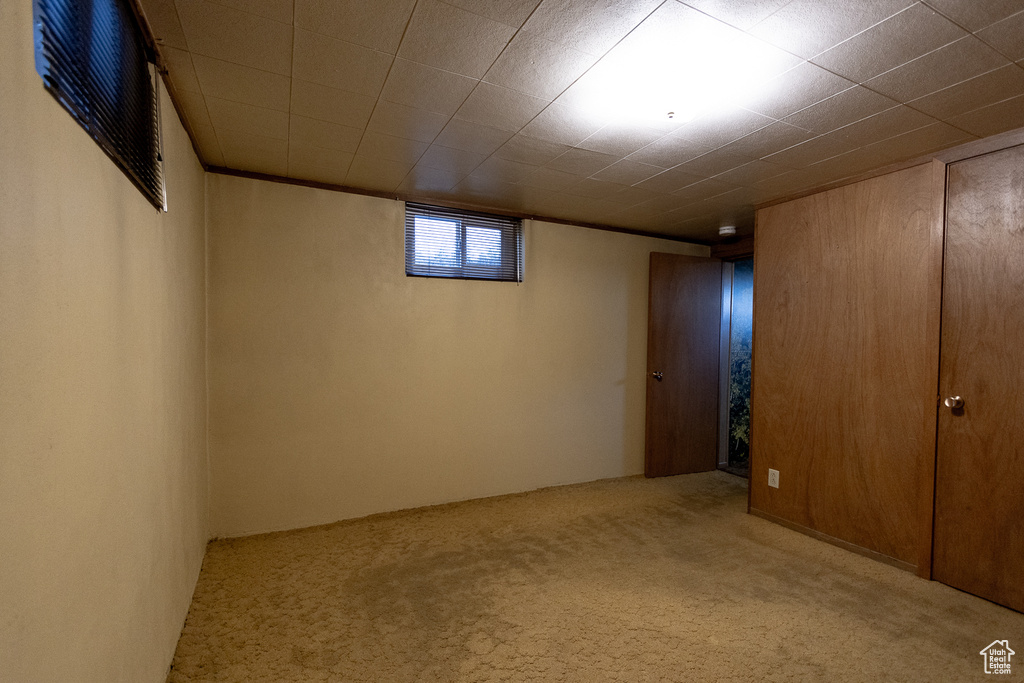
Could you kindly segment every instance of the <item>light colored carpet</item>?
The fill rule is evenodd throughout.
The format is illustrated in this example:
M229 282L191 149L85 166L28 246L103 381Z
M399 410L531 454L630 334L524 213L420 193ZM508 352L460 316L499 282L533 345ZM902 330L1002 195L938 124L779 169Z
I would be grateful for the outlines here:
M168 681L954 681L985 680L979 651L997 638L1024 652L1024 615L840 549L746 514L746 481L722 472L660 479L625 478L387 514L315 528L211 543ZM1019 663L1012 677L1024 675L1024 653Z

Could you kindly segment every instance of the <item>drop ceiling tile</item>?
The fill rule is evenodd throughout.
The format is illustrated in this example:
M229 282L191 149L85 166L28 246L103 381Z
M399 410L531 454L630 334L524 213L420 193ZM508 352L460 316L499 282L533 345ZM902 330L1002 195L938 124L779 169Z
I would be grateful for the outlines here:
M287 141L230 130L217 130L217 135L222 147L226 167L234 169L281 176L287 175L287 153L288 145Z
M366 130L431 143L441 131L449 120L449 116L390 102L379 100L367 125Z
M190 91L179 91L175 93L175 103L182 113L192 126L213 127L208 110L205 99L201 93Z
M897 135L936 123L935 119L906 106L899 106L884 111L839 129L830 134L848 143L853 147L860 147L891 138Z
M449 193L458 201L472 205L477 204L481 206L490 208L492 212L496 209L500 210L510 204L517 204L520 190L519 186L504 182L492 177L488 177L469 175L458 183Z
M702 177L713 177L746 164L751 160L744 157L728 153L721 150L716 150L684 163L675 168L681 171Z
M647 201L637 205L633 208L633 212L638 215L647 216L658 216L668 211L677 210L687 202L684 199L670 194L659 194L659 195Z
M377 98L394 60L392 55L351 43L301 29L295 30L292 77L309 82Z
M810 139L815 134L803 129L781 122L776 122L728 144L719 149L723 152L754 160L759 159Z
M627 159L623 159L595 173L591 177L595 179L615 183L621 185L630 186L634 185L663 172L662 168Z
M908 105L940 120L945 120L1017 95L1024 94L1024 70L1014 65L1008 65L912 101Z
M515 33L515 29L510 26L436 0L419 0L397 54L405 59L478 79L484 75Z
M363 0L295 0L295 26L391 54L397 53L402 36L415 5L415 0L374 0L370 2Z
M538 36L523 29L518 32L501 55L483 77L486 82L511 89L543 99L552 100L588 69L596 61L595 57Z
M345 126L293 114L290 118L289 140L293 143L317 146L337 151L354 153L357 149L364 130L358 128Z
M518 131L541 112L549 104L548 100L534 97L485 82L480 82L455 114L457 118L514 132Z
M735 185L724 181L718 178L711 178L709 179L703 179L673 192L672 195L677 201L684 202L707 199L735 189Z
M814 57L812 61L846 78L860 83L935 49L967 35L965 31L929 8L920 4L916 4L842 43Z
M904 106L897 106L866 118L764 158L766 161L791 168L805 168L821 161L888 138L936 123L935 119Z
M520 131L522 134L541 139L568 145L575 146L601 128L605 122L568 107L553 103L544 110Z
M189 52L168 46L163 46L160 51L172 85L176 91L186 90L193 92L202 92L193 64L192 56Z
M442 193L447 192L457 185L465 176L459 173L417 165L409 173L397 189L401 192L409 194L430 193Z
M477 168L488 157L485 155L441 146L434 144L429 147L420 159L417 165L440 170L444 170L459 174L464 177Z
M211 0L212 2L287 24L292 24L293 0Z
M449 4L519 29L539 4L541 0L446 0Z
M609 197L609 199L625 206L633 206L650 200L659 194L655 192L638 186L625 186L616 192L614 196Z
M288 140L289 115L285 112L209 97L205 99L210 118L216 131L231 130L275 139Z
M779 119L841 92L855 86L856 84L809 62L803 63L770 81L766 84L764 93L752 100L745 103L745 108L775 119Z
M666 168L670 168L708 152L715 148L716 144L683 138L676 135L667 135L628 156L628 160Z
M378 133L366 132L363 136L357 152L360 156L404 163L411 168L427 149L429 145L426 143Z
M160 47L167 46L187 51L188 45L178 17L177 9L173 0L146 0L144 7L144 14L156 42Z
M880 161L876 153L866 148L858 148L817 163L807 169L818 176L820 184L834 183L851 179L877 168L881 165L885 165L886 161Z
M800 169L805 168L822 160L850 151L852 145L834 135L829 134L820 136L768 156L763 159L771 163L794 169Z
M693 172L679 167L675 167L635 184L635 186L658 193L666 195L703 180L704 177Z
M705 146L713 149L724 145L774 123L775 119L741 108L735 108L722 112L715 112L691 121L678 129L673 135L689 141L698 146Z
M512 184L519 184L526 180L537 170L536 166L498 158L492 156L484 161L481 165L474 170L471 175L478 178L489 178Z
M749 187L757 182L769 179L786 173L790 169L771 163L758 160L737 167L715 176L714 179L731 184Z
M915 4L916 0L812 0L794 0L748 30L751 34L806 59L810 58L846 40Z
M544 0L523 27L538 36L588 54L599 56L605 53L662 4L661 0Z
M565 188L565 194L577 197L589 197L596 200L606 200L610 202L615 201L611 198L619 192L628 186L605 180L599 180L596 178L583 178L582 180Z
M493 155L499 158L539 166L545 165L566 152L571 148L566 145L538 139L523 135L515 135L502 145Z
M878 166L886 162L896 162L909 160L976 139L976 136L942 122L938 122L864 147L865 150L879 160Z
M291 81L289 77L199 55L192 55L198 82L207 96L273 109L285 112L289 111Z
M967 36L865 82L865 87L902 102L912 100L1006 65L1008 60L974 36Z
M191 52L283 75L291 75L292 26L203 0L176 0L183 29Z
M216 134L212 126L196 126L194 125L190 128L200 155L204 163L216 166L225 166L225 161Z
M624 157L663 137L662 132L643 127L618 124L608 124L575 145L582 148L614 155Z
M783 122L818 133L826 133L896 106L897 102L861 86L857 86L811 106L785 118Z
M354 187L384 191L393 191L400 185L414 165L400 162L356 155L353 160L346 178L345 184Z
M343 182L354 156L352 153L292 141L289 145L288 151L289 169L289 175L293 177L301 177L322 182L339 183Z
M1024 12L1021 12L978 32L977 36L985 42L1013 61L1024 59Z
M544 189L555 192L563 190L581 179L579 176L554 169L546 167L541 167L532 173L528 178L523 181L523 184Z
M333 185L344 186L353 155L349 153L341 153L331 166L323 166L307 162L301 158L289 161L288 174L290 178L304 179Z
M398 58L394 63L381 95L384 100L407 106L450 116L455 113L470 94L478 81L468 77Z
M366 125L374 106L373 98L295 79L293 79L290 111L294 114L348 126L361 128Z
M960 0L926 0L927 4L966 29L973 32L988 26L1020 11L1022 7L1020 0L971 0L967 2Z
M574 220L592 224L606 225L611 221L611 217L618 213L623 207L619 204L605 200L596 198L570 197L571 201L567 208L572 211L572 216Z
M724 22L743 30L747 30L776 12L787 4L790 0L682 0L685 4Z
M618 161L617 156L576 148L572 148L545 165L550 168L583 177L587 177Z
M512 133L507 131L467 121L452 119L437 137L435 141L438 145L486 155L492 154L508 140L512 137Z
M1017 96L1010 99L1005 100L950 119L948 123L958 128L980 137L989 136L1024 126L1024 96Z

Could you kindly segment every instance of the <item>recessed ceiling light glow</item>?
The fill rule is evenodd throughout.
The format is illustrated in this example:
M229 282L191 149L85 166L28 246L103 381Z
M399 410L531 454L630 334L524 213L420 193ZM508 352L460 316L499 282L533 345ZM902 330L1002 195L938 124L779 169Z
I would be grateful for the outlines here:
M763 93L766 83L789 66L785 53L727 25L692 10L685 13L656 13L604 57L579 83L582 97L589 109L618 122L685 122L705 113L740 105Z

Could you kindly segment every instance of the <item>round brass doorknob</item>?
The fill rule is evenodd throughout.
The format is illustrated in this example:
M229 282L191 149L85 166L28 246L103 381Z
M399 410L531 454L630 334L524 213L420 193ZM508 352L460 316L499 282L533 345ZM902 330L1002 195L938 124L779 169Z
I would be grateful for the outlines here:
M953 396L951 397L947 397L943 402L946 407L952 409L962 408L964 405L963 399L959 396Z

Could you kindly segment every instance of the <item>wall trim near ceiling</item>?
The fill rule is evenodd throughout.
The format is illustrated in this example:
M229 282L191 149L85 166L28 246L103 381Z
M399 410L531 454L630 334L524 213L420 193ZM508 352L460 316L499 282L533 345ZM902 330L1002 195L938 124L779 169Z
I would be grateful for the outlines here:
M204 164L205 172L300 186L394 200L426 204L456 209L482 212L507 216L527 220L532 220L584 228L705 246L711 246L711 243L688 238L619 227L603 224L576 221L548 216L510 211L481 204L462 203L407 193L380 191L309 180L291 178L270 174L238 170L229 168Z

